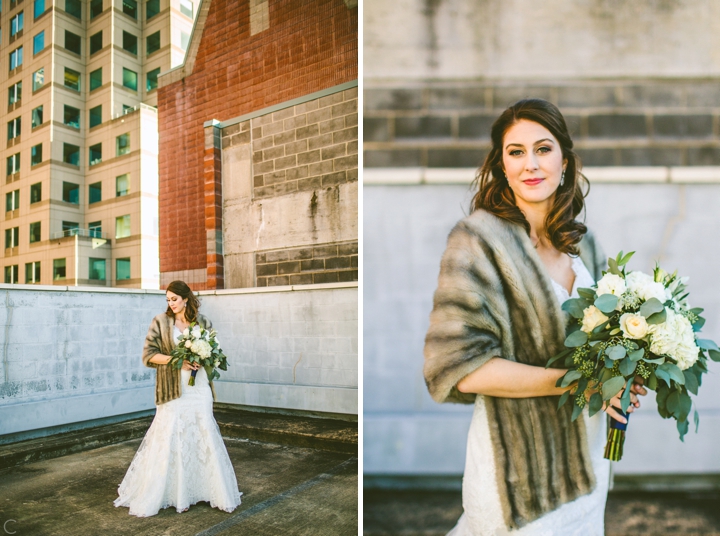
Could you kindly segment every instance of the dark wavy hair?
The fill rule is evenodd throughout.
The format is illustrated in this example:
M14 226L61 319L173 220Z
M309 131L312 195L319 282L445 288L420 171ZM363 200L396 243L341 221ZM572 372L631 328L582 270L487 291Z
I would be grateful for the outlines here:
M530 235L530 224L517 206L514 194L508 184L503 167L503 139L507 131L520 120L532 121L541 125L551 132L558 141L562 151L563 159L567 161L564 184L556 190L554 202L545 220L545 227L547 236L558 251L574 255L578 254L577 245L587 231L587 227L581 222L575 219L584 209L584 200L589 191L589 183L586 177L580 173L581 160L573 150L573 145L563 116L555 105L542 99L525 99L517 102L505 110L492 125L491 132L492 148L478 172L473 185L478 189L471 202L471 211L484 209L504 219L522 226Z
M200 303L198 299L188 285L183 281L178 280L172 282L167 286L166 290L180 296L187 301L184 314L185 318L188 322L192 322L196 321ZM169 306L167 307L166 313L169 317L174 318L174 314Z

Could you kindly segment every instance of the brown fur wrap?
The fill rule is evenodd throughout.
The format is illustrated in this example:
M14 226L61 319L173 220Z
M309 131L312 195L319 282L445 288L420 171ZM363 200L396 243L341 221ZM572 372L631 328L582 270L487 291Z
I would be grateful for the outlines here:
M146 337L142 357L143 364L148 367L157 369L156 381L155 402L158 405L180 397L182 392L180 370L168 365L159 365L148 360L157 354L170 355L175 345L173 333L174 327L174 319L162 312L153 318ZM212 329L212 324L204 315L198 314L196 323L206 329ZM212 381L210 381L213 399L216 400L215 390Z
M567 318L555 296L549 276L524 229L483 210L478 210L459 222L449 235L447 248L443 256L430 324L426 337L424 374L430 394L438 402L474 403L476 395L460 393L456 387L457 382L495 356L529 365L544 366L549 358L563 350ZM557 411L558 396L512 399L486 396L486 404L496 465L497 483L507 528L521 527L564 504L592 491L595 481L583 418L571 422L571 403ZM579 245L580 256L596 280L600 278L606 260L591 233L587 233Z

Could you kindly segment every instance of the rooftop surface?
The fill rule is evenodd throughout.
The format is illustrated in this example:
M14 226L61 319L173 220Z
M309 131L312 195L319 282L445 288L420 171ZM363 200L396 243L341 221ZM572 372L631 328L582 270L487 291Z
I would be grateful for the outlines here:
M329 535L356 534L358 525L358 473L357 452L348 447L348 443L357 445L357 423L327 422L317 419L267 416L268 439L261 441L263 414L246 415L252 426L241 426L243 412L232 415L225 411L215 411L243 495L241 504L233 513L225 513L202 501L180 514L172 506L149 518L137 518L129 515L127 508L113 506L117 490L149 424L149 419L114 425L113 434L105 432L103 441L126 438L130 430L137 437L99 446L98 431L73 432L66 437L76 443L75 452L67 454L69 450L58 437L23 442L35 461L18 464L21 444L0 447L0 461L3 449L11 453L4 468L0 470L0 523L5 524L6 532L19 535L94 535L98 534L159 535ZM280 424L285 430L296 429L298 434L280 434ZM342 446L327 439L341 439Z

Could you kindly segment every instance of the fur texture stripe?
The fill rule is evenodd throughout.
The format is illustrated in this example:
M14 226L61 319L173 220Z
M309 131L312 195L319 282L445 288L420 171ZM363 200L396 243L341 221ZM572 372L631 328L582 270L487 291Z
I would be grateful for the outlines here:
M549 276L524 229L483 210L478 210L457 224L450 234L443 258L426 340L424 374L430 394L438 402L474 403L476 395L458 392L457 382L495 356L529 365L544 366L548 359L564 348L565 328L568 319L556 299ZM517 399L485 397L504 516L508 528L521 527L564 504L592 491L595 482L583 418L571 423L571 404L557 411L558 397L542 397ZM591 233L587 233L579 245L581 258L597 280L601 275L605 260Z
M142 357L143 364L148 367L157 369L156 380L155 403L159 405L180 397L182 392L180 370L168 365L159 365L148 361L157 354L171 355L172 350L175 346L173 333L174 327L174 319L163 313L153 318L146 337ZM213 324L203 315L197 314L197 324L209 330ZM216 397L213 382L209 381L214 401Z

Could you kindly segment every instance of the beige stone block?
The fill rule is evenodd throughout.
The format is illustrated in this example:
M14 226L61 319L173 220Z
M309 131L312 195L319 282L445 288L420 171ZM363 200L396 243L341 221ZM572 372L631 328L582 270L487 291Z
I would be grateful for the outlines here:
M345 125L345 121L343 117L340 117L326 121L324 121L319 123L319 129L321 134L332 132L344 129Z
M308 140L308 148L311 150L317 149L328 146L332 145L332 134L324 134L324 135L313 137Z

